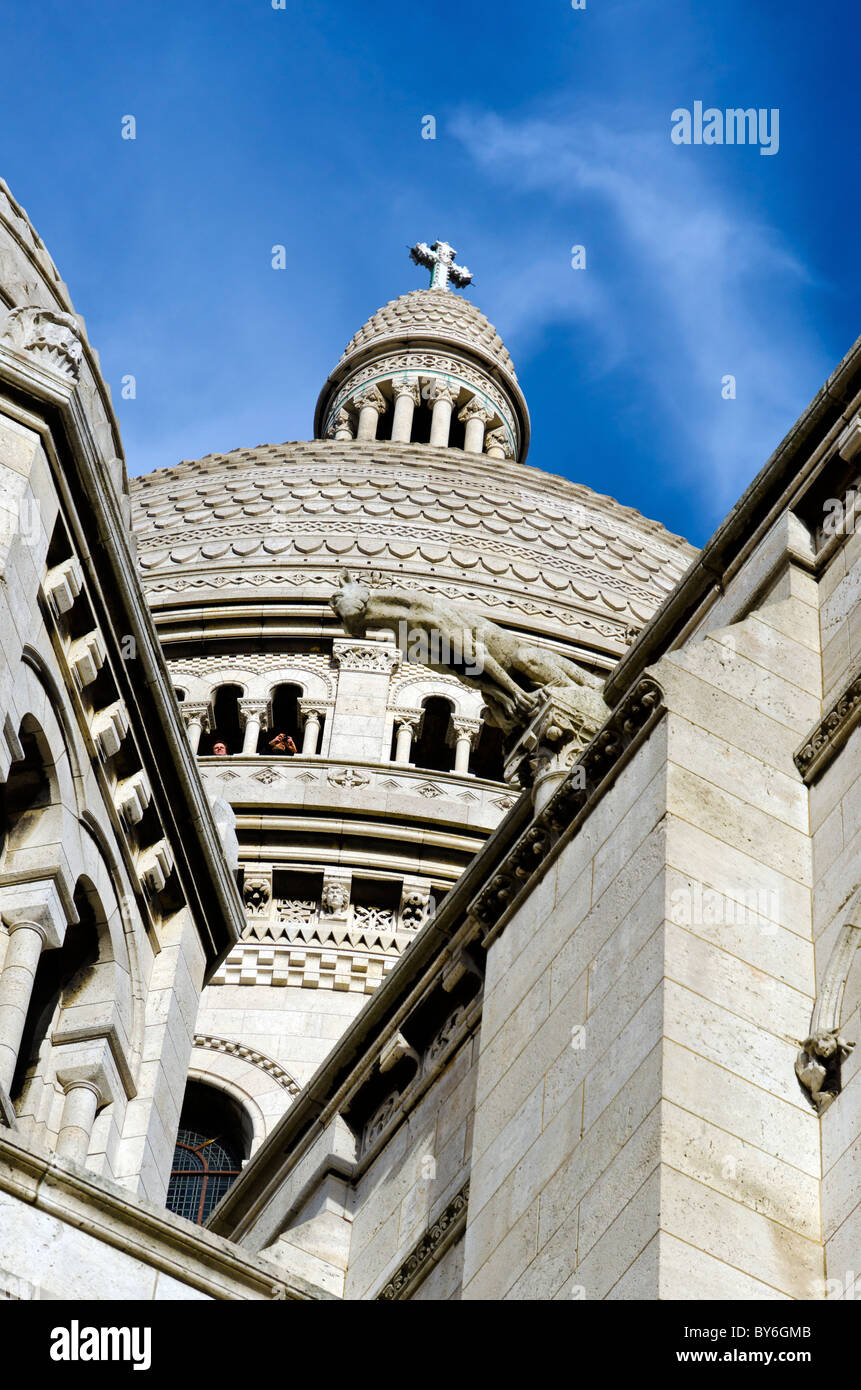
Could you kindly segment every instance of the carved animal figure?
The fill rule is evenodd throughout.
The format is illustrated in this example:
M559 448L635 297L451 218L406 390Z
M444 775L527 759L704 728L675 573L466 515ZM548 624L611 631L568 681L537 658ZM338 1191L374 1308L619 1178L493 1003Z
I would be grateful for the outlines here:
M465 604L454 603L439 595L396 588L371 589L344 571L339 590L329 602L347 632L354 637L366 637L369 631L390 629L404 654L436 670L450 671L485 695L490 721L508 732L527 722L545 689L552 687L583 691L583 703L590 715L601 714L600 679L561 656L527 644Z

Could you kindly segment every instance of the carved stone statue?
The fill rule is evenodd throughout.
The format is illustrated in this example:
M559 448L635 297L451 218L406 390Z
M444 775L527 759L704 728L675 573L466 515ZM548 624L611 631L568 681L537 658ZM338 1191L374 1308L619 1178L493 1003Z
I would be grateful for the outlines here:
M840 1092L841 1085L840 1074L842 1064L849 1056L855 1044L844 1040L837 1030L818 1031L805 1040L796 1062L795 1069L799 1080L820 1115L830 1106Z
M404 656L436 670L453 672L467 684L481 691L486 701L489 721L509 733L526 726L546 693L558 693L567 707L575 709L583 725L596 731L610 714L599 692L600 679L561 656L525 643L520 637L506 631L467 605L453 602L439 595L396 588L371 589L344 571L339 591L331 598L332 607L349 635L365 638L370 630L391 630Z

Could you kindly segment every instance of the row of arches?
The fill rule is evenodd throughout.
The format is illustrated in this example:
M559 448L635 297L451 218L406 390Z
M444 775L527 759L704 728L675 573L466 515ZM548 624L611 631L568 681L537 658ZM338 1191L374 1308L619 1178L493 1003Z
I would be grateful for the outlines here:
M293 683L276 686L272 691L260 716L252 747L248 747L247 722L239 705L244 696L243 687L234 683L227 683L215 688L209 707L209 727L202 730L197 751L202 756L211 756L220 747L229 755L248 753L264 756L275 750L270 749L271 742L278 735L292 741L297 751L302 750L304 738L304 722L300 709L300 701L304 695L303 687ZM176 693L181 704L186 702L186 692L179 688Z
M457 740L453 735L457 727L453 722L456 711L455 702L443 696L429 696L424 698L418 708L421 712L409 750L409 763L418 769L441 772L462 770L457 768ZM503 735L500 730L482 722L470 740L471 746L466 770L475 777L502 782L504 775ZM400 730L403 726L396 710L389 760L399 761L399 746Z

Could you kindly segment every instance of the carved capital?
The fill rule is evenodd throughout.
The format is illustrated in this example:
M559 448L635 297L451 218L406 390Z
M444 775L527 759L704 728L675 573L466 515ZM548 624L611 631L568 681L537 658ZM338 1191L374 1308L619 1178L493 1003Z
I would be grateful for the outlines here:
M316 720L322 723L326 716L334 707L334 701L303 699L299 701L299 711L303 726L310 720Z
M0 886L0 918L10 933L26 928L39 934L45 949L56 949L63 945L67 924L77 920L64 881L61 877Z
M504 459L513 459L513 450L504 427L500 427L486 434L485 443L485 451L489 458Z
M451 717L448 738L448 742L458 742L468 739L471 749L474 749L480 736L483 725L480 720L468 719L455 716Z
M399 667L402 653L393 644L344 640L336 640L333 644L333 661L341 670L391 673Z
M10 311L0 335L0 344L29 357L73 382L78 382L83 355L81 332L77 320L68 314L35 306L23 306Z
M199 724L203 732L209 732L210 726L210 709L208 704L204 702L196 703L183 702L180 706L180 711L186 728L195 723Z
M394 727L398 731L404 728L408 729L414 734L419 731L424 717L425 710L412 708L394 710Z
M238 700L238 707L240 727L244 727L249 719L256 719L261 722L265 720L268 712L268 701L252 698Z
M357 393L352 399L351 403L354 408L360 411L368 407L373 409L381 416L387 409L388 403L382 393L377 386L372 385Z
M355 434L353 419L348 409L342 408L337 411L327 431L327 437L341 442L354 440Z
M451 385L441 378L433 377L424 378L422 392L431 407L435 406L439 401L445 401L453 405L456 403L460 387Z
M475 396L463 406L458 413L458 420L465 424L474 419L480 419L485 425L493 419L493 414L481 399Z
M393 398L396 400L403 396L409 397L417 408L420 404L421 398L421 390L418 380L405 376L392 378Z

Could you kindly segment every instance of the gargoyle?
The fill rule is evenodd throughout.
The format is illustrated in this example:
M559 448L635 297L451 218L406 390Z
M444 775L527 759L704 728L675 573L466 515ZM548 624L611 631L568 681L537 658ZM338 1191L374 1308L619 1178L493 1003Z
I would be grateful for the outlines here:
M810 1100L821 1116L840 1093L840 1069L843 1063L850 1055L855 1044L844 1040L837 1030L816 1032L804 1041L795 1065L796 1073L801 1084L808 1093Z
M338 592L332 596L331 606L349 635L364 638L372 630L391 630L403 655L435 670L452 672L484 695L488 710L488 720L508 733L525 726L546 691L557 688L580 708L584 721L597 730L609 714L600 693L602 680L562 656L536 647L500 627L467 605L453 602L439 595L394 587L371 589L345 571Z

